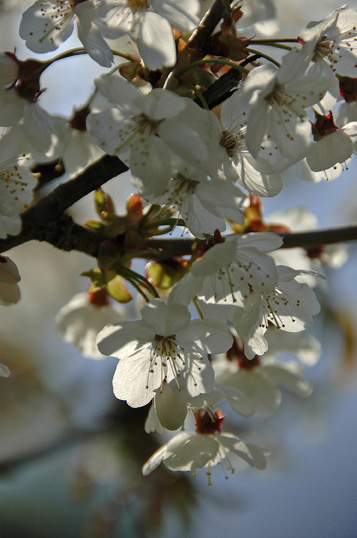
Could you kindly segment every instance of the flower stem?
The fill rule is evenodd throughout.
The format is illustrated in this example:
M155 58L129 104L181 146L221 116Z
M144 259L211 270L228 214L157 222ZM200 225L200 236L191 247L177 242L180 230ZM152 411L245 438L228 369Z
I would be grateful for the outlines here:
M277 66L278 67L280 67L281 66L279 62L278 62L273 58L272 57L261 52L256 50L257 49L247 48L247 49L250 53L255 54L266 59Z

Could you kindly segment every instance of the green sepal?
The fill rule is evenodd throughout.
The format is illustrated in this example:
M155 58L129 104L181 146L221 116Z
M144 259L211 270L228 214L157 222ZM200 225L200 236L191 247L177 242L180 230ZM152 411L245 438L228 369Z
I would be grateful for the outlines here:
M111 297L120 303L127 303L132 300L132 296L126 286L122 277L117 275L107 283L107 290Z
M95 268L81 273L81 276L88 277L91 281L93 285L96 288L101 288L106 285L106 277L104 273L99 269Z

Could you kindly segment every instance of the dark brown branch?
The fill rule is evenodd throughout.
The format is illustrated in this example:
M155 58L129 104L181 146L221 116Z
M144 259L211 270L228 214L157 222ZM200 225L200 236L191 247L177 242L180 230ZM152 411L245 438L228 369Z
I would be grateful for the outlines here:
M76 250L97 258L100 243L107 238L103 235L92 231L74 222L71 216L61 212L63 208L67 208L72 200L78 197L78 193L74 194L63 201L58 195L58 188L62 196L67 191L68 183L57 188L54 192L30 208L22 214L23 230L19 235L0 241L0 252L4 252L14 247L31 240L45 241L59 249L66 251ZM324 245L357 240L357 225L340 228L307 232L281 234L284 239L283 249L298 247L309 248ZM182 256L191 254L192 246L196 240L188 238L158 238L148 240L145 246L146 253L139 256L148 259L161 261L170 259L176 256ZM111 173L102 175L100 179L89 181L85 190L89 192L95 189L108 180L113 172L118 173L122 166L126 168L117 158L117 163L110 162ZM108 239L121 248L121 237ZM95 171L101 168L93 165ZM83 179L85 173L78 177ZM81 190L85 186L81 185Z
M191 37L187 44L187 47L198 50L202 53L203 57L207 53L207 49L208 40L211 35L219 22L227 12L226 8L222 0L216 0L210 9L206 14L200 23L198 27Z
M29 209L34 210L36 206L36 214L40 219L47 215L49 208L57 214L61 214L67 209L86 195L95 190L108 181L128 170L128 168L117 156L106 155L89 167L75 178L60 185L51 193Z
M352 241L357 241L357 225L343 227L324 230L319 230L307 232L280 234L283 238L284 242L281 248L285 249L296 248L296 247L307 248ZM195 240L193 239L176 239L170 238L168 239L153 239L149 240L147 245L154 249L157 253L157 257L162 259L174 256L186 255L191 253L191 249Z
M284 243L282 248L293 248L298 247L307 248L333 244L344 242L355 241L357 240L357 225L348 226L339 228L335 228L324 230L305 232L286 234L281 234L284 239Z

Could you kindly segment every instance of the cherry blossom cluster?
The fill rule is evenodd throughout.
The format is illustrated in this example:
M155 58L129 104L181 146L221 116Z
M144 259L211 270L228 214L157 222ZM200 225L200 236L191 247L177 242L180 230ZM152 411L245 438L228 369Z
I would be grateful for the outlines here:
M162 462L170 469L195 471L220 464L226 473L234 471L238 459L257 469L265 468L268 451L221 430L224 418L218 403L245 417L272 414L282 400L281 387L305 398L313 389L303 375L303 367L315 364L320 354L320 342L305 332L321 309L313 290L323 278L322 263L337 267L347 259L344 247L282 252L283 233L316 228L316 217L299 208L267 218L263 214L261 198L275 196L282 190L285 170L293 168L299 178L312 181L335 179L346 169L357 147L357 10L343 6L318 22L311 22L294 38L283 40L271 38L279 26L274 1L243 1L223 9L220 24L199 47L196 42L211 12L200 22L201 3L197 0L38 0L24 12L19 31L31 52L40 53L55 51L75 31L84 48L67 51L49 60L20 60L12 51L0 53L0 225L0 239L21 233L21 214L32 202L38 179L31 171L34 163L58 162L72 181L105 154L119 157L129 169L135 193L128 199L126 216L116 214L114 201L100 188L94 198L100 221L87 221L86 228L102 236L97 267L84 274L92 280L88 292L77 295L61 309L56 319L58 335L89 358L102 359L107 355L119 358L113 381L114 396L135 408L151 404L145 426L147 432L177 431L195 425L195 431L183 430L161 447L145 464L142 472L147 475ZM104 69L86 103L69 118L51 115L41 105L41 75L55 61L85 53ZM158 257L148 242L181 226L191 242L190 252ZM8 257L0 256L0 304L15 304L19 298L17 267ZM122 304L132 300L132 287L145 302L136 321L128 320ZM135 271L132 263L136 256L150 260L144 277ZM227 90L220 90L220 83L234 72L237 77ZM126 35L129 49L116 51L117 40ZM281 53L276 59L266 54L268 45ZM286 360L283 353L295 356L297 360ZM1 365L0 375L8 375L7 368ZM263 39L249 37L258 33ZM118 57L127 61L117 64Z

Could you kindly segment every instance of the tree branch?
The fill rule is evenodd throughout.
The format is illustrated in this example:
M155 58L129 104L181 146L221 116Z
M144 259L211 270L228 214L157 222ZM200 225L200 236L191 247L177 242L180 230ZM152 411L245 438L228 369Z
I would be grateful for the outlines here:
M207 46L209 37L210 37L219 22L227 12L227 10L222 0L216 0L211 7L204 17L195 31L192 35L187 43L187 47L193 49L198 50L202 53L203 57L206 53Z
M282 248L286 249L298 247L308 248L345 242L357 240L357 225L351 225L351 226L306 232L295 233L279 234L283 237L284 241Z
M5 239L0 241L0 253L31 240L45 241L63 250L79 250L87 253L92 256L96 256L97 252L95 246L99 236L75 223L72 218L63 212L86 195L95 190L111 179L128 170L127 166L115 156L106 155L89 167L75 178L60 185L51 193L31 206L21 214L22 224L22 231L16 236L9 236ZM95 245L90 245L93 240Z

